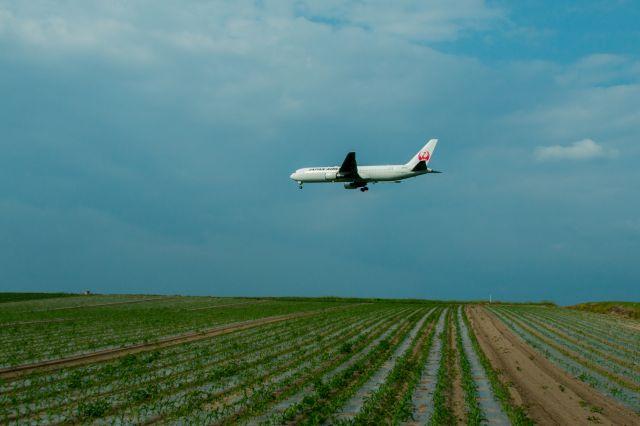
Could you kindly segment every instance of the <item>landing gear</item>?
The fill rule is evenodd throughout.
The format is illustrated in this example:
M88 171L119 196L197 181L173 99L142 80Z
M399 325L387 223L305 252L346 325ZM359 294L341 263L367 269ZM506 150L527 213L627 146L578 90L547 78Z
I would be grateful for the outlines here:
M303 183L302 182L298 182L299 189L303 189Z
M361 187L360 190L361 192L365 192L369 190L369 188L365 186L363 187Z

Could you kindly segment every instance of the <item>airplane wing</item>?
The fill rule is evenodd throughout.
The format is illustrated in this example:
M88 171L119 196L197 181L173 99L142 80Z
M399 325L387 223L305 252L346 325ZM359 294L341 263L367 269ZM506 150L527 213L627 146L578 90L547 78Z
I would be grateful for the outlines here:
M337 178L348 179L353 179L354 181L360 179L360 178L357 172L357 164L356 159L355 152L349 152L346 157L341 166L337 174Z

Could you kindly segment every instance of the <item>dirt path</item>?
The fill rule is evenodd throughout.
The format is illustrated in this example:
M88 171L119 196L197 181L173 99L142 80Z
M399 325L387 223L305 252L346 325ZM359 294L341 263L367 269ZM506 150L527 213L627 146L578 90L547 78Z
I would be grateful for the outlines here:
M352 305L346 305L331 308L269 317L218 326L201 332L194 332L165 338L152 342L105 350L52 360L0 369L0 379L11 379L24 374L36 371L48 371L97 362L105 361L126 355L150 351L180 344L192 342L272 323L314 315L337 309L342 309Z
M549 361L544 356L522 341L498 319L481 307L474 306L466 308L468 315L481 347L495 368L504 374L503 380L512 384L510 389L515 401L522 401L527 408L530 415L536 423L548 425L582 425L596 423L622 425L640 424L640 416L623 407L581 382L575 379Z
M457 310L457 320L460 326L460 330L463 350L469 362L474 383L476 384L478 395L478 402L483 415L486 417L486 423L490 425L503 426L511 424L500 403L497 399L494 394L485 370L480 361L469 336L469 332L467 326L462 317L462 305Z

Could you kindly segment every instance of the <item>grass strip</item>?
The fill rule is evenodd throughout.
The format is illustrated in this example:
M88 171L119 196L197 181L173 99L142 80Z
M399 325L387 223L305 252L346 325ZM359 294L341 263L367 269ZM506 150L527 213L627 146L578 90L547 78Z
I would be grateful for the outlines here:
M0 303L4 303L19 302L42 299L58 298L69 297L73 297L80 296L80 294L62 293L33 293L25 292L21 293L17 292L0 292Z
M594 302L584 303L568 307L569 309L580 310L595 313L606 314L626 317L638 320L640 317L640 302L627 302L613 301L611 302Z

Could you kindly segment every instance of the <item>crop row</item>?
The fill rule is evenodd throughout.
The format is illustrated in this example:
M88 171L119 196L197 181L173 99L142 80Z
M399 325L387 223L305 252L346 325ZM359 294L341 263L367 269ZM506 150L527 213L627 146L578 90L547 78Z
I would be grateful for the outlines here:
M144 356L149 362L153 361L153 366L158 374L169 373L176 373L185 368L196 359L202 359L222 356L232 348L235 354L262 346L272 345L285 342L287 338L295 337L305 332L309 326L332 325L344 320L345 313L333 315L326 315L320 318L304 318L291 320L286 323L279 323L238 332L231 335L217 337L213 346L213 341L204 340L186 345L181 345L165 349L161 352L156 351ZM41 399L47 393L57 393L58 387L69 381L73 382L77 376L82 377L82 388L85 389L95 384L119 386L138 379L138 376L128 374L129 370L125 368L118 371L118 383L111 382L115 377L116 369L121 363L100 363L79 369L67 369L55 373L33 374L21 379L13 381L0 389L4 393L11 391L15 393L19 390L27 395L32 387L38 389L37 399ZM151 374L146 374L145 379L149 378Z
M171 370L175 364L179 367L188 365L195 358L201 358L214 355L221 351L206 341L183 345L163 350L160 358L157 351L143 357L153 361L155 367ZM49 385L65 380L69 377L80 374L84 377L90 377L97 382L104 383L108 377L113 376L114 370L114 363L102 363L77 370L71 375L65 370L53 374L31 375L21 380L14 381L11 386L16 388L25 387L25 383L42 390L46 388L43 380ZM243 339L255 335L255 330L248 330L244 332L236 333L233 348L239 348L243 346ZM276 324L263 328L274 331L279 330L281 334L284 329L283 324ZM122 368L118 372L122 381L129 378L128 369ZM304 331L305 319L291 321L302 326L300 330ZM221 336L215 342L231 342L228 336ZM269 336L264 331L261 335L262 341ZM83 387L90 384L83 381ZM306 324L311 322L307 319ZM134 373L132 380L136 377Z
M258 326L240 331L79 367L31 373L0 383L0 424L53 424L72 423L129 424L167 423L178 424L309 424L328 423L351 424L451 424L462 421L468 424L532 424L523 408L515 405L503 380L482 351L463 307L451 305L443 309L425 304L376 303L355 305L331 311L318 310L311 315ZM520 311L506 307L492 310L499 318L531 344L563 362L625 391L611 376L635 371L633 363L620 363L627 352L606 352L599 341L580 340L576 331L563 324L564 318L537 316L524 309ZM586 355L590 348L598 360L613 363L626 370L606 369L610 376L588 369L581 362L596 363ZM272 312L280 302L267 302L253 305L234 305L230 310ZM312 305L316 308L335 305L301 303L284 310L289 312ZM191 314L205 314L209 309L190 311L180 309ZM107 309L134 311L133 306ZM461 390L455 390L456 383L461 383Z
M423 337L428 335L423 328L427 326L427 321L433 309L423 315L421 319L415 324L409 333L394 350L391 354L370 378L357 391L344 405L335 417L339 420L351 420L356 423L371 422L384 423L393 413L382 408L392 408L388 402L397 398L398 385L402 385L403 371L418 356L418 352L412 349L421 349L417 346L423 341ZM421 338L416 337L420 334Z
M516 424L531 424L521 408L514 405L504 384L496 380L497 375L484 356L476 354L479 349L462 310L458 310L457 321L450 310L421 313L396 324L367 347L362 357L355 356L350 359L349 367L341 369L340 374L328 374L326 369L302 380L307 380L291 398L281 399L282 383L252 390L259 402L244 398L238 402L244 407L232 415L224 409L196 417L197 422L224 424L231 422L247 422L251 424L315 424L325 422L343 424L394 424L405 422L412 424L424 424L425 420L431 424L455 424L451 398L454 363L459 359L466 378L467 397L465 403L468 408L467 417L468 424L480 424L490 418L491 424L509 424L513 418ZM178 423L193 419L190 417L178 418ZM484 375L489 378L480 383L478 377ZM451 336L455 329L455 345ZM430 416L420 417L426 411Z
M286 395L290 395L285 399L273 405L257 416L255 415L249 419L249 423L254 424L258 423L263 424L276 424L287 423L293 419L306 399L315 391L319 389L327 389L325 384L331 382L334 378L353 367L354 365L370 355L371 351L384 341L388 341L389 336L397 329L398 323L389 326L372 336L372 338L367 340L366 344L356 345L349 344L341 347L340 350L342 357L318 369L314 378L301 386L293 392L287 392Z
M92 295L88 296L63 297L55 298L48 298L18 301L15 302L3 303L3 312L0 316L0 319L22 313L44 312L78 307L101 306L117 303L123 303L136 302L142 300L158 300L165 299L167 296L131 295Z
M205 342L200 342L136 357L125 357L113 362L104 364L98 371L94 365L90 374L83 374L83 369L57 373L57 379L47 380L45 375L38 376L40 381L44 380L54 384L53 388L39 387L37 379L30 379L32 386L15 386L23 395L31 391L42 389L51 396L43 399L52 404L43 407L39 393L33 394L25 399L39 403L37 407L23 404L18 413L6 413L9 419L32 417L35 412L49 421L59 421L99 413L106 415L113 414L129 420L158 415L171 415L171 406L184 408L186 403L193 404L193 392L214 392L239 386L243 376L247 378L280 366L291 366L318 348L324 348L337 338L346 338L374 321L380 322L380 318L389 318L390 312L363 308L357 311L364 316L353 323L353 314L336 312L312 319L291 321L290 327L272 326L259 327L264 332L259 336L246 333L249 340L245 342L235 333L236 339L211 339L210 343L222 343L216 349L203 351ZM3 393L9 408L20 395ZM199 355L179 362L171 359L192 352ZM96 377L93 381L83 381L81 377ZM100 405L108 404L109 408L100 409ZM270 335L270 330L276 330L275 335Z
M93 351L155 341L160 338L201 330L229 323L310 310L316 310L341 304L317 302L310 303L300 302L271 302L224 307L218 309L192 310L184 309L176 300L177 306L172 305L170 300L97 309L65 311L58 312L55 317L50 316L47 323L33 322L29 324L0 327L0 367L4 367L80 354ZM43 321L42 316L31 315L23 320ZM161 302L163 306L150 307Z
M591 368L615 382L634 391L640 391L640 375L632 362L617 358L592 348L584 341L578 341L557 329L541 321L537 317L521 312L513 312L507 309L504 315L517 322L520 326L552 348Z
M354 352L360 352L365 348L369 348L362 359L369 359L377 346L371 349L371 343L390 330L392 335L399 329L405 329L409 319L417 316L417 310L411 310L406 316L395 316L372 330L366 331L351 339L329 345L320 356L312 360L301 368L293 371L289 369L276 376L272 376L270 380L264 380L259 383L254 383L247 395L238 396L232 400L213 405L208 405L206 410L190 414L188 418L179 419L179 421L195 419L196 421L203 420L211 421L222 424L239 421L245 418L262 414L277 402L285 400L287 396L303 391L305 384L313 383L316 390L324 387L322 379L329 372L354 356ZM288 408L288 416L298 417L303 414L296 407L300 408L314 393L303 396L301 403ZM343 370L332 378L341 377L354 367L352 366ZM210 411L211 407L215 409L215 415Z
M611 323L605 322L598 316L592 314L595 318L591 321L586 322L581 320L577 314L567 313L557 309L545 309L529 310L518 308L526 315L530 315L540 320L566 334L570 337L590 345L593 349L603 351L623 359L630 359L633 364L640 365L640 332L634 336L632 332L622 327L613 327Z
M416 371L418 377L409 384L410 405L405 408L406 414L402 420L410 419L417 424L427 424L432 414L433 401L436 385L436 378L438 371L441 366L442 350L442 334L445 328L445 319L447 316L448 308L444 308L440 313L435 327L432 334L429 336L429 340L423 349L422 356L418 363Z
M640 399L639 388L630 380L619 373L624 367L619 366L610 358L606 358L593 351L589 351L579 344L567 339L565 335L550 327L544 328L539 321L534 321L531 316L525 315L526 310L501 307L489 309L525 341L554 363L564 369L575 377L632 409L640 412Z
M635 357L628 353L619 350L614 346L601 342L595 340L589 337L587 333L574 333L571 329L528 313L523 313L519 316L528 323L529 328L533 330L540 335L554 343L562 346L622 378L626 378L638 384L640 383L640 366L635 361Z
M381 324L378 320L373 326L366 324L367 328L357 327L349 327L349 331L343 328L342 332L327 336L320 341L316 339L305 346L298 344L290 345L282 355L274 358L269 362L265 363L263 358L254 364L245 364L234 379L228 381L224 384L216 383L217 387L210 387L211 383L204 383L203 387L194 389L191 385L186 393L187 399L169 401L156 416L170 419L187 415L189 419L197 419L203 416L213 420L212 413L231 415L241 408L247 408L251 406L251 402L256 403L264 394L264 386L285 381L289 381L301 374L318 360L324 358L334 343L341 344L345 341L356 338L369 330L373 330ZM170 407L174 401L178 403L174 407Z
M348 367L326 381L321 381L314 387L314 391L309 394L299 403L288 410L288 420L296 423L309 424L315 424L332 420L336 421L336 416L344 410L345 405L378 371L410 334L425 314L423 309L404 317L401 322L396 323L387 337L380 341L363 356Z

